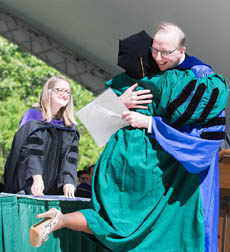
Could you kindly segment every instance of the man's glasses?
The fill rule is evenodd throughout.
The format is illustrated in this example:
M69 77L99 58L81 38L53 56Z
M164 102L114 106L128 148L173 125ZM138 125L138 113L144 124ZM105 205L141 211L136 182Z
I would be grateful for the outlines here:
M161 51L152 47L150 47L150 48L152 54L156 54L160 53L162 57L166 57L165 58L169 56L178 49L179 48L177 48L172 51Z
M72 94L71 91L63 89L57 88L52 88L50 89L59 95L65 95L70 96Z

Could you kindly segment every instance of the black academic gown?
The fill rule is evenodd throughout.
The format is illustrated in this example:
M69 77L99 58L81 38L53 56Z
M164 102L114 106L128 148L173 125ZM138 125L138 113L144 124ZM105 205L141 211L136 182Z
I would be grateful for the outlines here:
M17 193L23 189L27 195L31 193L31 186L33 182L32 175L41 174L44 182L44 194L54 195L59 194L63 194L62 188L64 184L72 184L76 186L78 155L78 150L79 132L74 128L69 128L57 126L36 120L31 120L20 128L15 135L13 141L10 153L5 166L4 174L5 192L10 193Z

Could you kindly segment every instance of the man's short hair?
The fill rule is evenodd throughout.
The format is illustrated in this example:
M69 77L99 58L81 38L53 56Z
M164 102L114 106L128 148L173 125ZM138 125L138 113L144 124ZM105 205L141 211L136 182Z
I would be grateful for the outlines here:
M185 46L186 36L182 29L180 27L173 23L169 22L164 22L162 23L157 27L155 31L154 36L159 32L167 32L176 31L178 33L179 39L179 47L181 48Z

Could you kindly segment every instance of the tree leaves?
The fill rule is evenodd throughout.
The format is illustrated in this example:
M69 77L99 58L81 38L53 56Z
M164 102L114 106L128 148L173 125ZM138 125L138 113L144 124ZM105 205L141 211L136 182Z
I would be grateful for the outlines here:
M60 74L59 72L17 46L0 37L0 63L0 116L1 120L0 127L0 175L2 175L6 159L10 150L13 137L18 128L19 122L24 112L30 108L35 102L38 102L40 92L46 80L51 76L56 74ZM83 125L82 125L78 119L78 128L81 135L79 145L79 169L82 169L87 166L96 162L103 148L98 148L93 140ZM90 92L74 81L70 80L72 88L75 110L75 112L94 99L94 95Z

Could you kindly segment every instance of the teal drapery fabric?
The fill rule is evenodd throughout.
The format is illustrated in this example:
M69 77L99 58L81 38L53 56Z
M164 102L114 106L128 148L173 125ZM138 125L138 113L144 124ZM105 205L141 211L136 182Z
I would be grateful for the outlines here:
M90 207L90 202L54 200L43 200L24 197L18 197L15 195L0 195L0 231L1 237L0 248L0 252L71 252L108 252L109 250L105 249L98 243L94 237L82 233L67 229L62 229L55 232L50 235L48 240L41 247L37 248L32 247L29 240L29 232L31 225L39 221L36 217L37 214L48 210L53 207L60 209L63 213L67 213Z
M1 207L0 216L1 234L1 238L2 240L0 246L0 251L3 252L7 251L16 252L17 250L17 246L14 246L18 244L19 238L16 234L22 231L20 230L19 232L18 227L18 210L17 201L16 197L0 197L0 203Z

